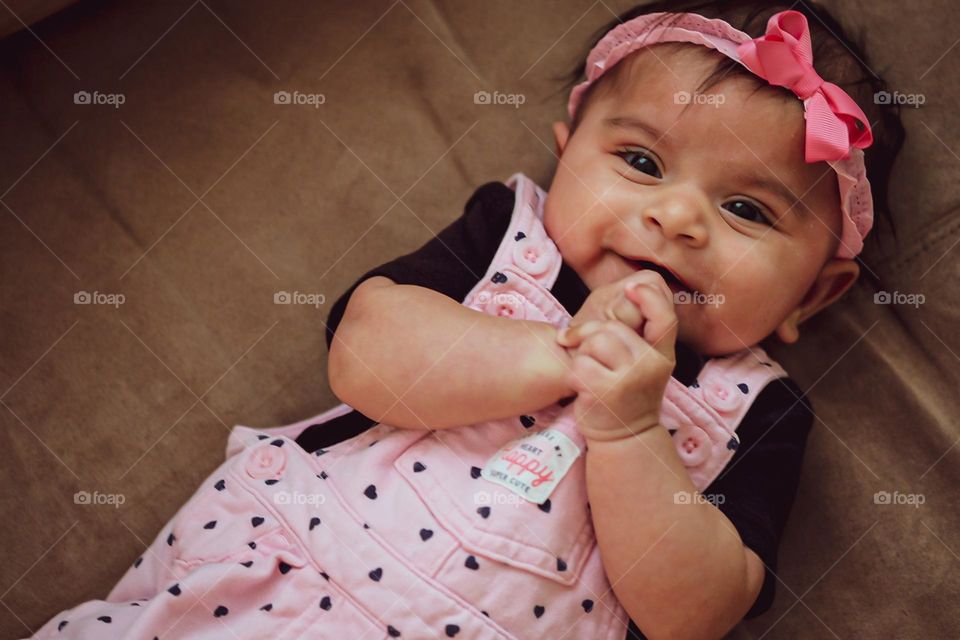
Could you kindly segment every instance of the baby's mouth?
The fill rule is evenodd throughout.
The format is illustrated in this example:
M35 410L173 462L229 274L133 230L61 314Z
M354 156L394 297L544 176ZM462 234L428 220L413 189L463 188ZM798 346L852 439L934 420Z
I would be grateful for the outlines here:
M646 269L654 271L660 274L673 292L691 292L694 290L668 269L651 261L636 259L624 258L631 266L638 270Z

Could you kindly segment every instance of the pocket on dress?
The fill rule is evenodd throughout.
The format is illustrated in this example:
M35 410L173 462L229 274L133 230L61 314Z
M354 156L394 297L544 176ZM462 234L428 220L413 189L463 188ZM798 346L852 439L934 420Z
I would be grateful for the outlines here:
M232 458L206 480L199 490L192 496L172 521L166 543L173 548L174 556L181 566L188 567L200 564L234 561L241 561L252 555L263 555L288 543L282 533L281 523L230 473L231 465L236 464L240 458Z
M572 412L566 411L554 419L555 412L548 412L465 427L436 431L407 448L395 461L394 466L416 493L433 516L466 550L542 576L566 586L577 582L595 541L586 493L584 455L578 456L542 505L529 501L501 484L486 479L480 472L491 457L497 455L502 446L531 432L551 429L573 435Z
M251 483L271 482L275 476L296 475L290 468L303 463L306 453L287 457L278 447L264 444L230 460L210 476L172 521L168 541L174 552L177 585L183 594L202 594L207 600L219 598L231 610L241 609L240 603L252 603L259 609L240 633L239 637L306 638L337 640L344 638L365 638L376 640L388 637L387 627L343 589L316 567L281 514L264 501L264 496L251 491ZM259 477L249 479L249 469L254 469ZM291 446L289 440L280 446Z

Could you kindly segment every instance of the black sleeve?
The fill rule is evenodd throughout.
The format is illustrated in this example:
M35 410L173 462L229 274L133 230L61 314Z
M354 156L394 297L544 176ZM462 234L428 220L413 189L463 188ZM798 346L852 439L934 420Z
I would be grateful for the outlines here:
M807 437L814 420L813 406L791 378L781 378L772 381L761 391L737 429L740 445L724 471L703 493L714 496L714 503L734 525L745 545L756 553L766 566L761 592L744 618L754 618L770 608L775 594L778 545L796 495Z
M365 280L376 275L385 276L397 283L418 285L438 291L461 302L484 273L494 256L511 218L515 196L514 191L501 182L491 182L479 187L468 201L462 215L419 249L374 268L363 275L335 302L328 316L326 330L328 351L353 291ZM297 443L308 452L314 452L358 435L376 424L374 420L355 410L323 423L307 427L296 438Z
M399 284L419 285L442 293L461 302L484 274L497 249L510 221L515 195L513 190L499 182L490 182L479 187L467 202L463 215L414 252L399 257L372 269L360 277L334 304L327 319L326 336L328 349L353 291L366 279L378 275L387 277Z
M796 494L807 436L814 419L813 409L809 401L791 378L780 378L769 383L759 394L737 429L740 445L721 475L703 492L734 525L745 545L756 553L765 565L764 581L757 599L744 617L748 619L764 613L771 605L775 595L777 558L779 542ZM630 619L626 640L642 640L646 638L634 622Z

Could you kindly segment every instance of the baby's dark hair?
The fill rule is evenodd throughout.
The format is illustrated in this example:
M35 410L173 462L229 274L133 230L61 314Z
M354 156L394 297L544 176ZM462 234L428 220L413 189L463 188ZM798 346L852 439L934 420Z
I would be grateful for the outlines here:
M630 9L598 31L590 47L579 57L577 66L559 80L565 81L563 91L567 93L584 78L587 54L606 33L621 23L642 15L660 12L679 13L695 13L711 19L719 18L754 38L764 35L769 16L779 12L792 9L806 15L809 27L815 68L824 79L839 86L851 96L863 111L872 127L875 142L864 151L867 176L870 181L876 221L874 229L866 239L876 238L880 219L885 220L895 239L896 233L893 216L888 200L887 187L895 159L904 142L905 133L900 117L899 104L877 104L875 96L888 90L886 82L872 69L860 40L849 37L841 25L822 7L808 0L795 3L748 0L658 0ZM753 82L756 91L774 91L796 100L796 96L786 88L770 85L734 60L723 56L697 90L702 93L726 77L746 78ZM574 132L592 98L623 81L617 75L618 65L590 85L582 97L570 127ZM663 24L669 24L676 17L664 15Z

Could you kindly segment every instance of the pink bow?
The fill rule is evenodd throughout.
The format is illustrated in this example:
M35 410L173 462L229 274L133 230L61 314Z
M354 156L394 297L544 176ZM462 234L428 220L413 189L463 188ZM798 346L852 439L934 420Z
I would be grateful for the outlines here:
M865 115L850 96L837 85L826 81L814 70L811 42L806 18L800 11L781 11L769 18L765 35L740 44L737 49L740 60L751 72L765 79L771 84L788 88L804 102L806 125L805 160L809 163L825 160L838 160L848 158L851 146L863 149L869 147L873 141L872 132Z

